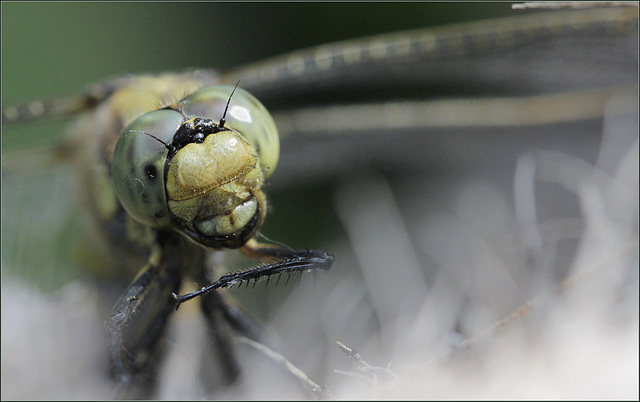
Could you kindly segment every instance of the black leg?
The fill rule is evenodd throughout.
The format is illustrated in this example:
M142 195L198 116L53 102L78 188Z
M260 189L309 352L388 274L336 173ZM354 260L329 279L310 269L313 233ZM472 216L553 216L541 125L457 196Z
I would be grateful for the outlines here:
M141 271L133 282L117 301L108 320L105 324L108 334L108 345L112 366L112 374L117 382L116 397L127 398L148 397L155 384L155 376L161 356L158 344L165 330L168 317L174 310L174 302L171 295L178 290L182 279L179 267L167 263L160 247L156 246L153 250L148 263Z
M213 392L216 388L227 386L235 382L240 374L240 364L237 357L234 339L236 330L224 314L227 309L226 302L223 298L220 293L214 291L203 295L200 299L201 307L208 326L208 334L210 341L208 352L202 355L201 383L207 393Z
M272 276L289 275L311 271L319 269L329 270L334 262L333 254L319 250L301 249L293 249L285 247L263 246L252 239L240 249L250 257L272 260L272 262L244 270L230 273L224 275L214 282L196 291L180 295L174 294L176 309L182 303L199 296L209 293L215 289L235 286L247 281L257 281L263 279L269 280Z
M199 296L202 310L207 320L213 353L209 353L202 357L210 359L209 370L201 370L207 377L201 381L207 392L212 392L219 384L229 385L237 379L241 371L241 366L237 359L236 350L236 337L241 336L261 344L268 341L261 325L252 320L239 306L219 293L215 289L232 286L247 281L256 281L274 276L291 275L317 269L329 269L333 262L333 254L315 250L283 248L263 245L251 240L242 249L250 257L263 259L267 263L256 267L223 275L216 281L198 291L174 297L178 306L183 302L195 297ZM204 270L199 274L198 283L212 282L207 275L208 271Z

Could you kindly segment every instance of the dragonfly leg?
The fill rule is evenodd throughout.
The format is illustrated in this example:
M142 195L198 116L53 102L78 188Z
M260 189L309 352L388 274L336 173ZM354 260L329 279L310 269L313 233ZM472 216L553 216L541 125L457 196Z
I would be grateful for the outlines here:
M209 326L212 343L216 345L214 358L216 365L213 371L220 374L225 385L233 383L241 373L241 367L236 354L236 338L240 336L261 344L269 341L262 326L250 318L234 301L214 290L222 287L226 287L246 281L253 281L283 274L290 275L316 269L329 269L333 261L333 255L322 251L302 249L299 250L263 245L251 239L241 250L250 257L266 260L267 263L245 270L225 274L216 281L198 291L180 295L174 295L177 305L194 297L200 297L201 307ZM211 380L215 377L208 370L202 370L208 376L201 381L209 392L215 390L216 384ZM206 272L201 272L199 281L203 282L212 281L207 276ZM216 374L215 378L221 377Z
M211 353L207 353L203 358L203 366L201 382L206 392L210 393L220 386L228 386L237 380L241 371L241 366L236 353L235 338L236 327L227 317L229 308L226 301L219 292L214 291L201 295L200 300L201 307L209 329L208 333L212 347L210 349ZM254 323L253 331L257 331L258 325ZM249 318L245 316L244 318L249 322Z
M319 250L307 249L294 249L286 247L278 247L262 245L251 239L241 249L246 255L252 258L260 258L270 262L247 269L226 274L214 282L196 291L183 294L173 294L176 308L185 302L194 298L211 292L215 289L234 286L249 281L268 280L273 276L300 274L320 269L329 270L334 262L333 254Z
M329 270L333 264L335 258L333 254L325 251L312 249L295 249L285 246L276 246L260 243L253 239L245 244L241 249L244 254L250 257L265 260L270 263L254 268L256 272L251 279L256 280L266 277L268 281L271 276L276 276L278 281L280 275L285 275L289 276L296 273L300 275L305 272L321 270Z
M180 270L165 262L160 247L154 247L147 264L121 296L113 307L111 315L105 324L108 335L108 346L112 368L112 374L117 383L116 398L147 397L154 387L156 374L163 351L157 346L164 333L168 317L174 310L174 304L171 294L179 289L181 278Z
M206 321L211 348L209 353L203 355L200 383L209 394L217 388L227 386L236 381L241 373L241 365L236 352L236 337L240 335L259 342L264 338L264 329L261 324L252 319L236 301L228 294L215 291L202 293L199 298L201 310ZM198 283L210 283L212 279L212 270L203 265L203 269L199 271L196 278Z

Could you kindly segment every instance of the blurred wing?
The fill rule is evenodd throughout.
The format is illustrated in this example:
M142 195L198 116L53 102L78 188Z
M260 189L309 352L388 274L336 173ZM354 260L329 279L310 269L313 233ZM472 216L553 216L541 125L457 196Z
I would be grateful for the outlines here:
M394 170L424 168L437 164L453 166L477 162L479 155L491 159L501 152L493 144L529 139L544 147L572 124L581 128L565 139L567 143L589 141L600 136L605 107L611 114L626 115L634 112L637 89L637 47L638 15L636 7L624 7L527 13L514 11L514 17L383 35L331 44L291 53L234 70L222 76L222 81L233 82L241 77L243 87L254 93L274 113L283 141L278 180L281 184L316 177L331 177L346 171L373 166ZM609 100L621 93L628 101L611 104ZM483 134L495 137L489 144ZM544 135L555 130L556 136Z

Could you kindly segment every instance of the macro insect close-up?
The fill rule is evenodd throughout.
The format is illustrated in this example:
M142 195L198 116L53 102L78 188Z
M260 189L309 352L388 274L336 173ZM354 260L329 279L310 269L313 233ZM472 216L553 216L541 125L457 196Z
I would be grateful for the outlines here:
M346 398L407 399L638 398L638 7L632 3L590 7L585 4L339 3L36 3L2 2L2 399L97 399L116 398L219 399Z

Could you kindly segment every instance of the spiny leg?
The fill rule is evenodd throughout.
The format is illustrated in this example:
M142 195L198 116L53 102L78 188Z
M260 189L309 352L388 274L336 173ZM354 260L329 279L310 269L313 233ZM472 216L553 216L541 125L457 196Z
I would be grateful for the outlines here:
M259 265L251 268L222 275L219 279L197 291L179 295L174 293L176 309L184 302L212 291L216 289L234 286L247 281L257 281L261 279L266 279L274 275L300 273L312 271L319 269L329 270L334 262L333 254L319 250L305 249L294 249L286 247L276 247L263 245L251 239L241 249L248 257L270 259L274 262Z
M200 297L201 306L211 331L212 341L215 346L217 367L223 375L226 385L234 382L240 374L240 366L235 353L235 339L238 335L242 338L247 338L260 344L266 342L264 329L243 312L241 308L232 301L213 290L222 287L228 287L244 282L255 281L275 275L300 273L317 269L329 269L333 262L333 255L319 250L295 249L268 246L262 245L251 239L242 249L244 253L253 258L261 258L272 262L244 270L224 275L211 285L204 287L199 291L178 296L174 295L177 305L196 296ZM209 392L216 388L211 378L205 378L203 383ZM200 275L199 281L211 281L204 270ZM318 386L313 392L323 392ZM271 350L272 348L265 347L264 349Z
M237 358L235 337L237 333L260 342L264 335L264 328L258 323L249 317L238 303L226 294L222 294L216 291L203 293L200 298L200 305L209 329L208 334L210 338L210 353L203 354L203 363L201 383L207 392L211 393L218 385L227 386L238 380L241 370L241 365ZM212 281L211 275L212 271L206 265L202 265L196 277L198 283L208 283Z

